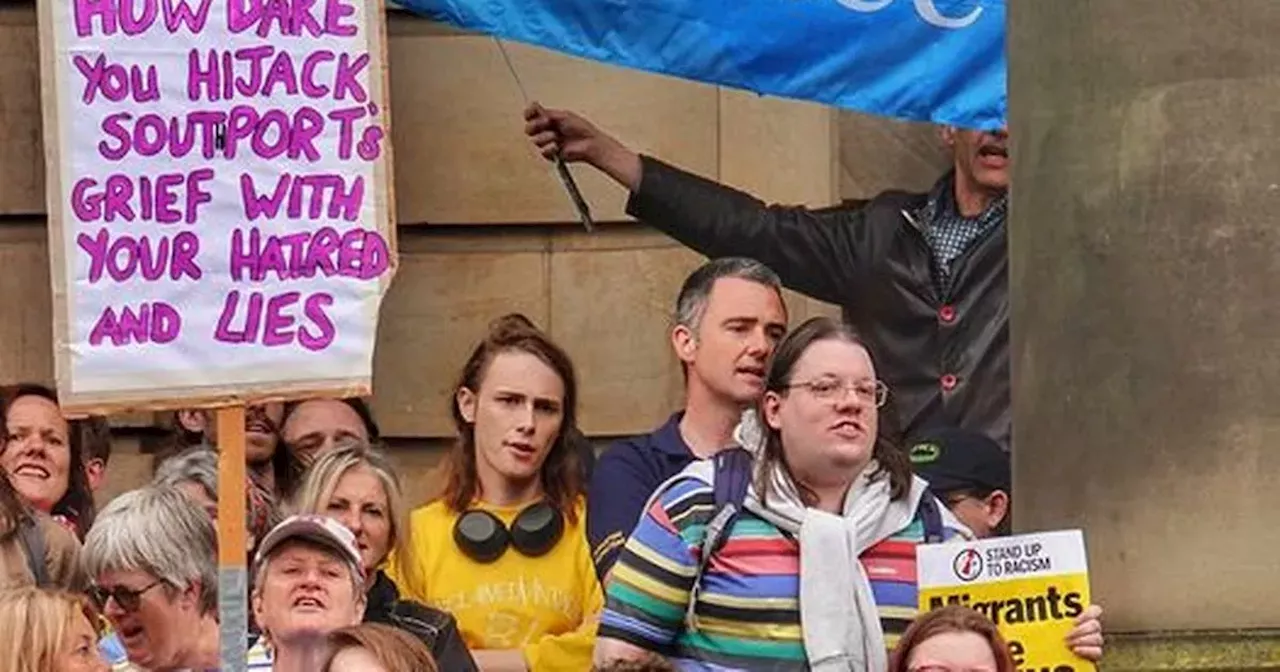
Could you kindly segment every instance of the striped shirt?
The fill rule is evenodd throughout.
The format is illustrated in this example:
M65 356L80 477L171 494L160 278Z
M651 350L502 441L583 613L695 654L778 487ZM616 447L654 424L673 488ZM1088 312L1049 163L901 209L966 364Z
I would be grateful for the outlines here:
M800 552L797 538L747 511L741 514L727 534L723 545L708 563L695 600L695 622L691 628L685 620L706 525L715 514L713 487L691 477L674 480L642 516L614 568L598 636L621 640L670 658L683 670L807 670L798 602ZM917 612L915 548L925 537L920 513L904 530L868 549L859 559L869 578L888 648L892 649ZM959 532L947 529L944 536L951 539Z

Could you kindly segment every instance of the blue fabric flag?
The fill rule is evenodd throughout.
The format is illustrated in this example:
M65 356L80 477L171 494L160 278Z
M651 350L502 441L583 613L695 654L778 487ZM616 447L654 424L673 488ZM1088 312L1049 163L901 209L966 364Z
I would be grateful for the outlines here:
M752 91L760 94L814 101L875 115L985 129L1003 125L1006 114L1005 0L396 0L405 9L460 28L535 45L597 61Z

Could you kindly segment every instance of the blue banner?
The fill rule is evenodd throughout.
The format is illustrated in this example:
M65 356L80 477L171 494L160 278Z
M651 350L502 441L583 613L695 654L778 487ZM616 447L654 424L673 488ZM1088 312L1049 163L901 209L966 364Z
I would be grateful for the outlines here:
M405 9L454 26L602 62L752 91L760 94L813 101L875 115L977 128L1002 126L1006 112L1005 0L396 0Z

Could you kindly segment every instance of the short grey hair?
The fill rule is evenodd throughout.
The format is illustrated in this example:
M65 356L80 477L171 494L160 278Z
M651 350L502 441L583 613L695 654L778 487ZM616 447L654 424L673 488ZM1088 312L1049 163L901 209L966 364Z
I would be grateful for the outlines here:
M188 482L197 484L202 487L209 498L216 502L218 498L218 454L208 447L198 446L184 451L165 460L157 469L152 482L159 486L172 487Z
M82 568L92 580L108 571L141 571L152 575L174 589L184 590L198 582L200 586L199 604L202 615L217 609L217 580L216 529L204 509L181 491L171 487L152 484L117 496L100 513L85 540L81 557Z
M696 332L704 315L710 295L717 280L724 278L737 278L758 283L775 290L781 298L782 283L778 275L764 264L753 259L742 257L722 257L707 262L690 274L683 284L677 298L675 316L675 323Z

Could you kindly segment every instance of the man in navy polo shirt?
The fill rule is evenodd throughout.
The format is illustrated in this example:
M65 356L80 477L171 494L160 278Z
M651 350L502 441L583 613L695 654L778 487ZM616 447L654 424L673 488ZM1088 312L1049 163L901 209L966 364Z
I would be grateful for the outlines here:
M653 490L697 459L705 459L733 444L733 431L745 409L757 401L763 392L768 358L786 332L787 316L779 278L771 269L751 259L732 257L713 260L693 272L686 280L678 296L671 341L685 374L685 406L653 433L616 442L605 451L594 468L588 496L587 527L596 570L602 581L607 575L640 515Z

